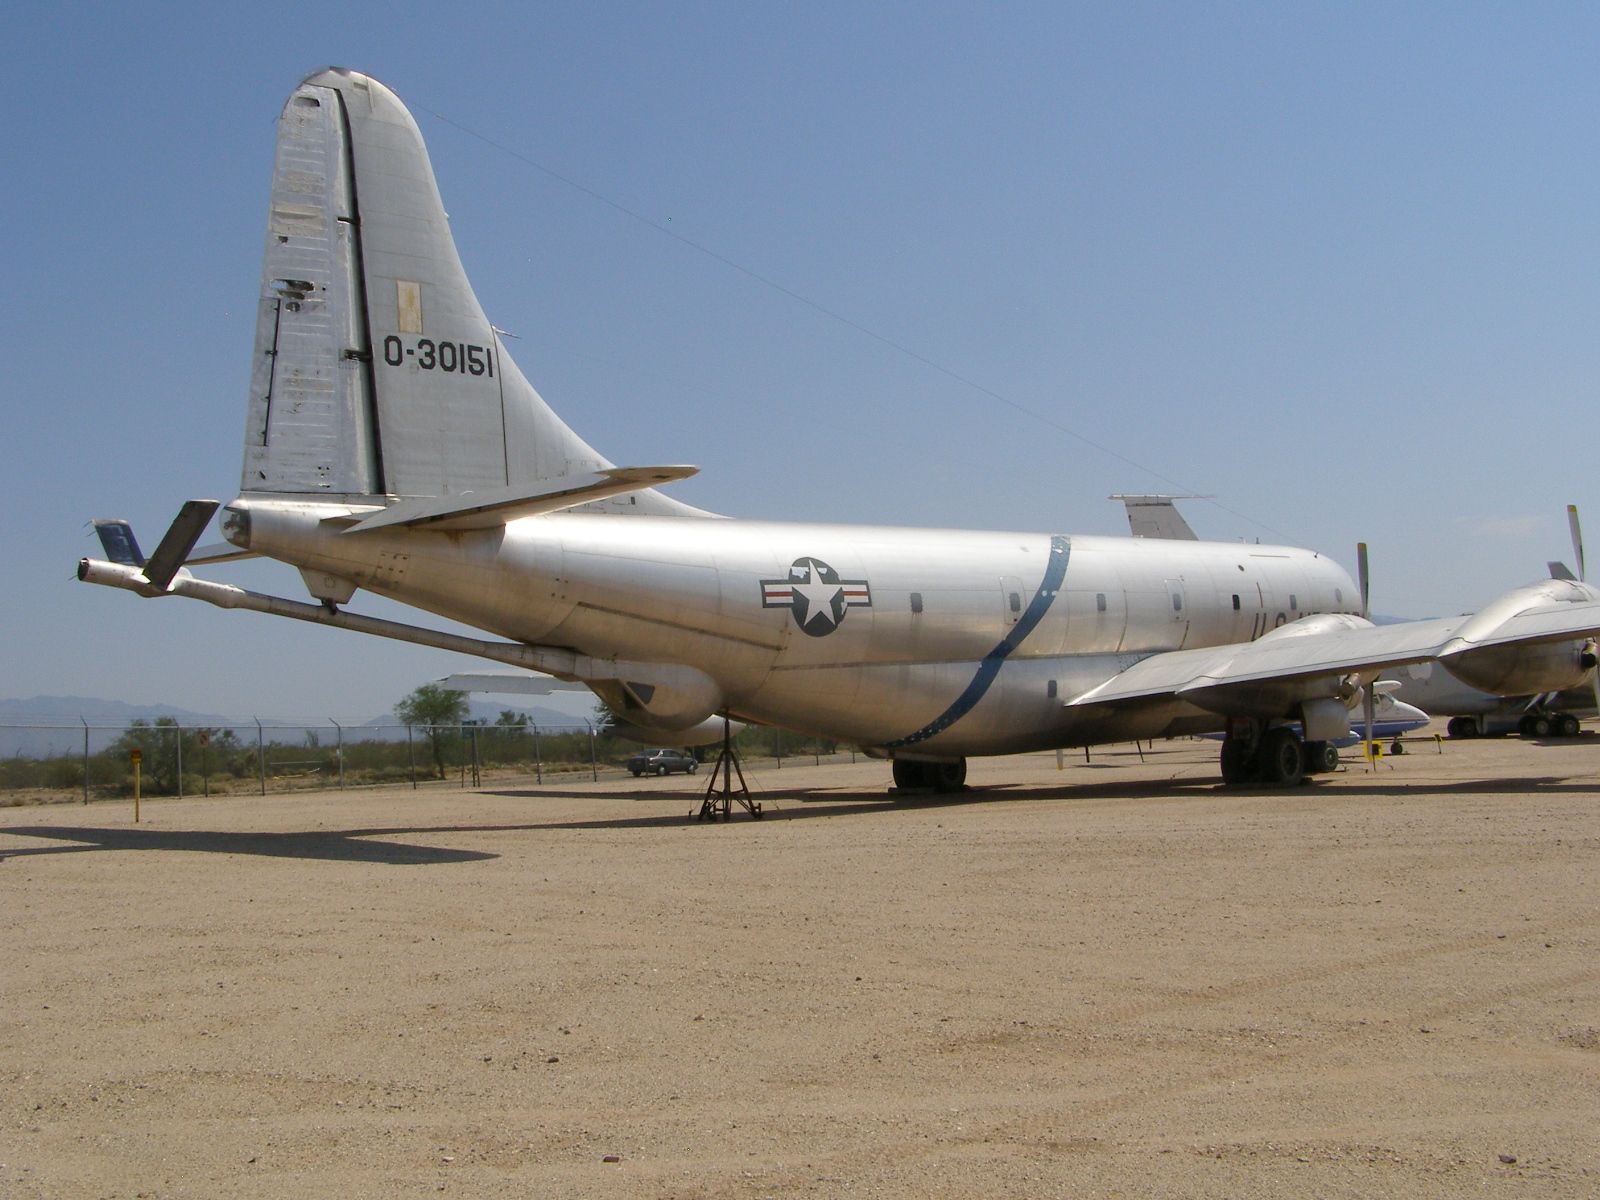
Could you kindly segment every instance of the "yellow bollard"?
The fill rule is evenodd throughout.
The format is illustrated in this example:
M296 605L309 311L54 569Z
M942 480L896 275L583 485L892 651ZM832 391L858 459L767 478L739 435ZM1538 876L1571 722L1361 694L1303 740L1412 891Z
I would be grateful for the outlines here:
M134 776L134 822L139 824L140 814L141 773L142 753L140 747L134 747L131 751L130 757Z

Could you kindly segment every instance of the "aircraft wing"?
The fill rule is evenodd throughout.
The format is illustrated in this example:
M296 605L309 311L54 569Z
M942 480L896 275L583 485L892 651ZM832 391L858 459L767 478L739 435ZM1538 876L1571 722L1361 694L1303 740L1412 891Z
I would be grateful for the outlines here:
M1355 618L1311 618L1302 629L1289 625L1255 642L1184 651L1158 653L1137 662L1105 682L1067 701L1067 707L1126 706L1153 700L1182 699L1212 711L1234 713L1276 709L1307 694L1303 687L1310 682L1425 661L1449 661L1500 646L1574 640L1600 633L1600 602L1586 599L1536 605L1501 617L1490 609L1460 617L1377 626L1368 625Z

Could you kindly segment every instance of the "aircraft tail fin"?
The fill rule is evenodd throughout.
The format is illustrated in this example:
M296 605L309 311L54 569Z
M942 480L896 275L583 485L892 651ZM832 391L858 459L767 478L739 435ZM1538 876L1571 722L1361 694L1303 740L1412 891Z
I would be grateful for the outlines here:
M241 482L245 493L321 495L336 499L449 497L520 488L613 467L550 409L513 362L475 296L458 255L421 133L408 110L383 83L350 70L331 69L309 76L290 96L279 119ZM648 488L596 501L590 507L636 512L706 515Z

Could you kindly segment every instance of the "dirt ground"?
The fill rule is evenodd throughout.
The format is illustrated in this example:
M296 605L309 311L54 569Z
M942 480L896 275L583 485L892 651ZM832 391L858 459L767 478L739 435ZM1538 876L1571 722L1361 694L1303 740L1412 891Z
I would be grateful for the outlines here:
M410 790L148 802L136 827L128 803L1 811L0 1195L8 1197L661 1196L1594 1197L1600 1188L1600 735L1572 742L1421 743L1369 773L1362 764L1290 792L1220 790L1212 742L1134 749L976 761L962 802L890 802L885 765L789 766L754 777L768 817L709 824L686 820L706 777L414 793Z

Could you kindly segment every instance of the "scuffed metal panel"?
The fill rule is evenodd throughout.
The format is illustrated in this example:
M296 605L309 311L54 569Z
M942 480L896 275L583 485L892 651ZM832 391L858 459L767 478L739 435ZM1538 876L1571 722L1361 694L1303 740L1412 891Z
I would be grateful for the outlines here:
M399 280L396 282L398 330L403 333L420 334L424 333L421 285L415 281Z

